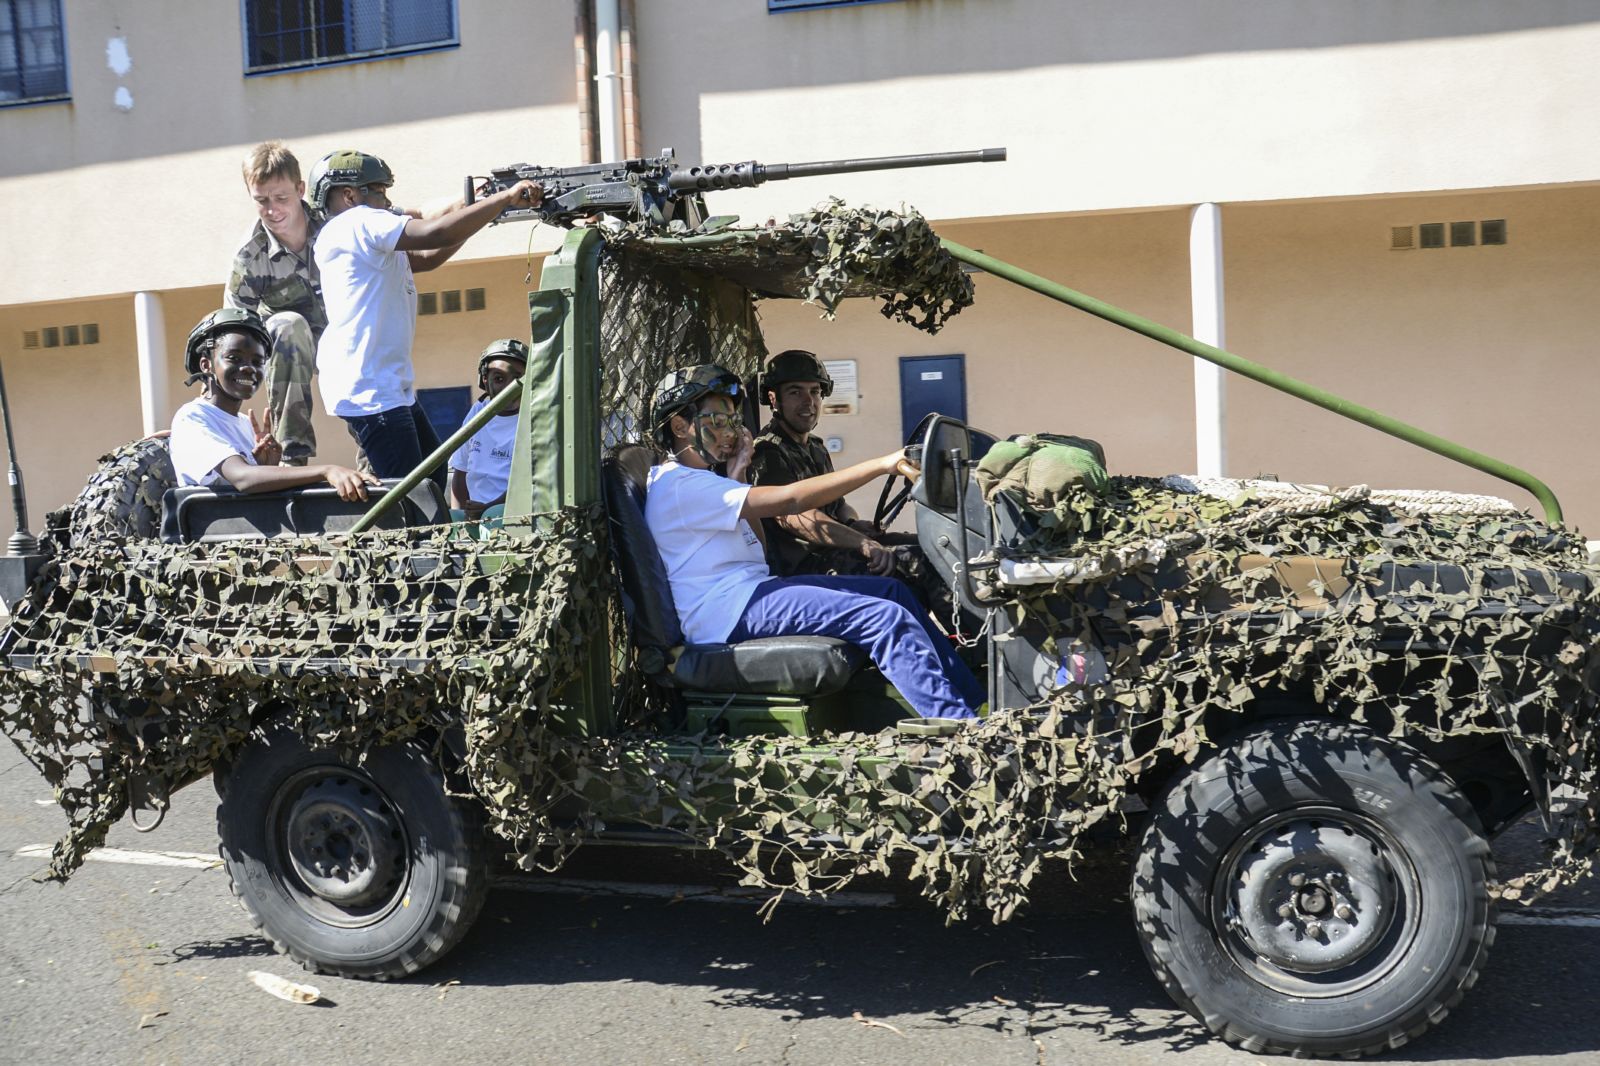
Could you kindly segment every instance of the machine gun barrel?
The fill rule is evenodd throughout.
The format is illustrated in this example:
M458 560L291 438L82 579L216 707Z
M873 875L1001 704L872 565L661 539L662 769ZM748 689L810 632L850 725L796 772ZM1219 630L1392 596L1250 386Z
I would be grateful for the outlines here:
M755 187L765 182L835 174L969 163L1004 161L1007 153L1005 147L978 150L783 164L763 164L752 162L675 167L667 176L667 186L675 192L705 192L723 189Z

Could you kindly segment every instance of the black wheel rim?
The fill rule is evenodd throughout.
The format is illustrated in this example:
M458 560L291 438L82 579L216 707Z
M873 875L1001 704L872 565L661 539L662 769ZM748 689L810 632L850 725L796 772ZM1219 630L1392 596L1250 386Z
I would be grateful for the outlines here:
M377 923L402 902L409 887L411 871L409 843L403 821L387 796L365 775L340 765L304 769L285 780L275 793L267 811L268 858L271 875L307 914L326 924L355 929Z
M1410 856L1381 825L1358 812L1320 805L1281 812L1251 827L1224 855L1210 893L1212 926L1225 953L1253 980L1277 991L1298 997L1321 998L1347 995L1381 980L1399 965L1415 939L1422 909L1420 879Z

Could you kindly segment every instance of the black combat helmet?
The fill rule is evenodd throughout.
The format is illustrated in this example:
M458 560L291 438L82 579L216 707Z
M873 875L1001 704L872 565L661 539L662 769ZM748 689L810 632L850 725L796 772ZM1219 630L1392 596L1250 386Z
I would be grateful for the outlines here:
M714 394L726 395L738 405L741 399L741 386L738 376L716 364L702 364L679 369L668 374L659 382L653 395L650 412L651 435L668 453L672 451L673 441L669 425L670 418L685 408L698 404L704 397ZM699 427L696 423L697 443L699 439ZM702 449L702 457L712 462Z
M484 387L483 380L488 363L495 359L506 359L522 363L525 367L529 359L530 351L527 344L515 338L502 338L492 342L483 350L478 362L478 376L480 388Z
M201 357L210 354L212 346L209 342L220 333L246 333L259 340L265 352L270 356L272 345L266 326L256 313L247 309L225 307L207 315L191 330L186 347L184 366L190 377L187 384L191 384L203 373L200 368Z
M365 187L372 184L393 185L395 180L392 170L380 157L353 150L341 150L329 154L320 159L311 169L309 177L309 194L312 207L326 211L328 194L336 187Z
M834 383L824 364L813 352L797 349L790 349L779 353L769 360L763 373L759 390L761 402L771 407L771 395L779 390L783 384L797 382L818 382L821 387L821 395L825 398L833 393Z

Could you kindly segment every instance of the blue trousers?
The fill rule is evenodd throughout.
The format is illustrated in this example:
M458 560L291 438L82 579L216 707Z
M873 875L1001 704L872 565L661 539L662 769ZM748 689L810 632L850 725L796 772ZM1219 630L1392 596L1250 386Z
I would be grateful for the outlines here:
M370 415L356 416L341 416L366 455L375 475L380 478L399 478L409 473L428 455L438 448L441 443L420 404L415 403L408 407L394 408ZM445 463L433 474L434 480L444 483Z
M969 669L954 654L947 636L939 633L909 587L897 579L872 576L805 575L788 578L773 578L759 585L729 637L730 642L773 636L814 635L837 637L861 647L921 717L972 718L984 699L983 690Z

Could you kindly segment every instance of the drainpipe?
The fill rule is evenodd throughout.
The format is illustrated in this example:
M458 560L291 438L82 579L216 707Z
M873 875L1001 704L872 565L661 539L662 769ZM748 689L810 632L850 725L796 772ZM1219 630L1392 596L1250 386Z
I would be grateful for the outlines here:
M634 158L643 156L641 141L641 127L638 102L638 76L635 0L620 0L620 45L622 80L621 106L624 156Z
M1214 348L1225 349L1224 291L1220 208L1217 204L1207 202L1193 207L1190 220L1190 256L1193 338ZM1225 397L1224 368L1196 357L1194 361L1194 402L1196 434L1196 473L1203 477L1223 477L1225 465Z
M595 60L596 106L599 136L599 161L606 162L624 158L620 119L621 74L618 60L620 28L619 0L595 0Z
M166 411L168 390L166 357L167 345L161 294L154 292L137 292L134 297L135 333L137 352L143 433L147 435L170 427L170 414Z
M575 59L576 97L580 135L579 161L584 164L599 162L596 153L598 135L595 125L595 86L593 78L593 35L592 0L575 0Z

